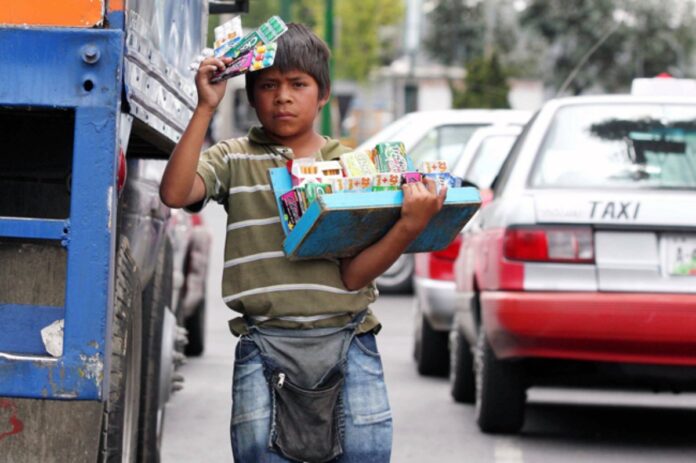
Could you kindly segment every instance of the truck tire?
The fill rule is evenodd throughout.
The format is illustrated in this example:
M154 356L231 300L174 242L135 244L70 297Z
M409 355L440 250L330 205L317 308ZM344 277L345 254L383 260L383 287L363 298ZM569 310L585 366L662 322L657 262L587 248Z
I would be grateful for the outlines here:
M450 334L450 375L451 395L456 402L473 404L475 401L475 378L473 370L473 356L471 352L471 348L468 342L458 329L453 328Z
M185 321L185 327L188 332L188 343L184 350L185 355L195 357L203 355L205 344L205 330L206 308L206 300L202 299L199 304L191 315Z
M143 297L143 341L141 391L141 410L139 424L139 444L138 449L139 461L157 463L160 459L160 445L164 412L160 395L162 390L161 373L163 367L161 363L162 351L166 348L163 344L164 313L172 305L173 277L173 263L172 246L167 239L159 252L152 279L144 290Z
M418 373L425 376L446 376L449 368L449 360L447 340L448 333L437 331L433 329L424 314L417 307L415 317L416 321L414 341L414 354Z
M526 393L520 366L511 361L497 359L482 329L480 330L475 358L476 376L476 420L481 432L495 434L516 433L522 428L524 420Z
M124 238L120 240L116 256L114 298L112 325L112 350L108 394L104 409L100 445L100 461L107 463L135 462L137 457L138 422L140 399L141 347L142 332L141 319L141 290L135 263L130 252L128 240Z

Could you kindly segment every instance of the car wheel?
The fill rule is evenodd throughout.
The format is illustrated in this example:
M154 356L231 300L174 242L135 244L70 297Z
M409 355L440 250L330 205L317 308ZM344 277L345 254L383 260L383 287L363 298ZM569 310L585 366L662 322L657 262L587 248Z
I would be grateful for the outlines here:
M475 403L475 378L473 368L473 357L470 346L468 342L458 329L454 328L450 333L450 375L451 395L456 402L471 403Z
M479 335L475 356L476 418L480 430L485 433L517 433L523 425L526 394L520 367L513 362L497 359L482 329Z
M190 356L200 356L204 353L205 339L205 322L206 302L204 298L199 304L191 315L185 321L185 327L188 332L188 343L184 350L185 355Z
M447 340L448 333L434 330L430 325L424 314L417 307L415 317L414 355L416 362L417 370L421 375L432 376L443 376L447 375L449 366L449 360Z
M411 255L401 255L376 281L380 291L393 294L400 293L412 293L413 289L412 280L414 269L414 257Z

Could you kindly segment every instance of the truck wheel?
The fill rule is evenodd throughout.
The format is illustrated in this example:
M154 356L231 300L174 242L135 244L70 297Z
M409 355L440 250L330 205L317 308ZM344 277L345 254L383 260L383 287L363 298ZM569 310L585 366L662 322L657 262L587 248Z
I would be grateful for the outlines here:
M475 378L473 370L473 357L470 346L468 342L458 329L453 328L450 334L450 375L451 395L456 402L471 403L475 403Z
M424 314L417 308L415 316L416 323L414 341L414 354L417 366L417 370L421 375L432 376L443 376L447 375L449 366L449 360L447 340L448 333L436 331L430 325Z
M138 451L139 461L158 463L160 458L160 438L162 430L162 422L164 414L164 402L160 396L162 387L169 387L161 384L162 372L162 351L168 347L163 346L163 333L165 312L172 304L172 278L173 272L172 251L170 241L166 240L159 253L152 279L145 289L143 295L143 343L141 389L141 411L139 423L139 446ZM168 349L174 350L173 343Z
M475 357L476 387L476 415L477 423L481 431L485 433L517 433L523 426L526 397L526 393L521 370L519 366L512 362L497 359L490 345L487 340L482 328L480 333Z
M184 351L185 355L196 357L203 354L205 345L205 329L206 307L206 303L205 299L202 299L192 314L185 321L185 327L188 332L188 343L186 346Z
M141 349L142 332L141 319L141 290L135 263L130 252L128 239L122 238L116 255L114 301L112 324L112 347L109 388L107 400L105 404L100 443L101 462L111 463L135 462L137 455L138 422L140 399Z

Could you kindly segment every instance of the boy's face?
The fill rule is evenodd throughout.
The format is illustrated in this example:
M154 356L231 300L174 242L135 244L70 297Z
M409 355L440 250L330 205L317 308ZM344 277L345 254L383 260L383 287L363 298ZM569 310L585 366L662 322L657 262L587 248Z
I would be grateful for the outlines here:
M282 74L278 69L271 68L266 70L257 78L253 89L254 101L253 106L266 132L280 140L301 136L313 131L313 124L319 109L328 101L328 94L320 99L318 84L312 76L302 71L290 71Z

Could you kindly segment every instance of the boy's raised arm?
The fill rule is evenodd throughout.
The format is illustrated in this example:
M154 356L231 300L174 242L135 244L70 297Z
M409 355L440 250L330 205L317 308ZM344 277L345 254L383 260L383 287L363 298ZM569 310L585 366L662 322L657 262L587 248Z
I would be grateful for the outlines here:
M160 196L164 204L170 207L179 208L199 202L205 197L205 186L203 181L196 173L199 157L204 141L205 135L213 115L225 92L226 80L214 84L210 83L211 76L218 69L224 69L226 64L230 59L208 58L202 61L195 78L198 96L198 104L181 138L174 149L165 169L160 187Z
M393 264L396 260L419 235L425 228L432 217L442 208L446 195L446 190L444 186L437 195L435 181L426 178L427 186L420 182L403 185L404 198L400 218L384 237L355 256L341 261L341 272L343 283L348 290L356 290L367 285Z

